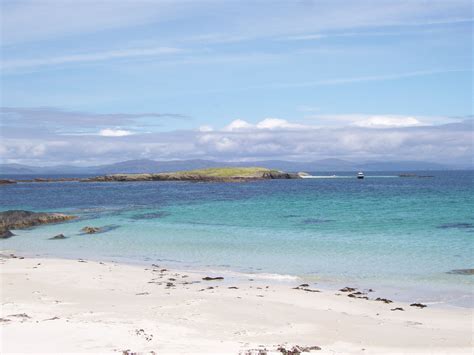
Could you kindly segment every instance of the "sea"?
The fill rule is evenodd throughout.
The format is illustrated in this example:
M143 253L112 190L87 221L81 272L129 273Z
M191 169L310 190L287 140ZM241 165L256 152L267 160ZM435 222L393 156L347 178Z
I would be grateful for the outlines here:
M165 182L69 182L23 183L0 186L0 210L14 209L70 213L79 217L75 221L14 231L15 237L0 240L0 250L36 256L123 262L144 265L156 264L182 269L204 270L210 274L294 284L305 282L322 289L335 290L345 286L374 289L376 295L408 302L417 302L446 307L474 307L474 275L460 274L453 270L474 268L474 171L430 171L415 173L425 177L399 177L398 172L366 172L365 179L356 179L355 173L312 173L320 178L225 183ZM104 232L86 235L80 231L85 226L102 227ZM49 240L60 232L68 238L61 240ZM31 178L31 176L5 176L1 178Z

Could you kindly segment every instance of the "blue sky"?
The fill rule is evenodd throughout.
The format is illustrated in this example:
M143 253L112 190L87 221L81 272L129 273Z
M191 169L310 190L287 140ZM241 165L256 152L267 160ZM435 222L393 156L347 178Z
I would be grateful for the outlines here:
M322 158L404 160L424 160L467 164L472 158L472 0L236 1L130 1L2 0L1 4L2 36L1 156L3 162L42 165L70 163L79 165L118 161L126 159L176 159L199 158L233 160L282 159L309 160Z

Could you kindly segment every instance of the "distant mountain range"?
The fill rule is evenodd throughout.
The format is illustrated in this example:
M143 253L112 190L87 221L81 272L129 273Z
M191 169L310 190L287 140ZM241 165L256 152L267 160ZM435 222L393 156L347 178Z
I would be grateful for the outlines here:
M59 174L102 174L125 173L143 173L166 172L228 166L230 167L251 166L255 166L292 172L306 171L313 172L360 171L405 171L473 169L473 166L463 166L447 165L429 162L411 161L393 161L389 162L371 161L360 163L337 159L324 159L310 162L296 162L277 160L272 160L248 162L220 162L209 160L181 160L165 161L143 160L131 160L112 164L82 167L63 165L43 167L17 164L0 164L0 174L9 175L17 175L21 174L36 175Z

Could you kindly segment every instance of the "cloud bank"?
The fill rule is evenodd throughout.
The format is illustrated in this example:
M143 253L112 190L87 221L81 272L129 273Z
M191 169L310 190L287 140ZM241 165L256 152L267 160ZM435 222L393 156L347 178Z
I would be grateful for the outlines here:
M205 159L250 161L264 159L282 159L300 161L310 161L324 158L402 160L421 160L443 163L472 164L474 132L472 119L435 118L443 123L428 123L426 118L378 115L374 116L350 115L330 116L337 124L327 125L328 116L316 122L314 117L303 124L278 118L266 118L254 123L241 119L237 119L220 128L208 126L165 132L142 132L127 128L126 124L141 114L113 114L113 118L119 117L124 127L110 126L97 130L90 127L90 117L86 114L77 114L76 130L83 129L81 134L64 134L62 130L58 130L58 118L65 112L51 109L51 117L43 108L35 123L38 128L18 127L23 123L32 121L31 116L13 124L12 120L2 120L0 154L3 162L39 165L64 164L99 164L134 159L170 160L175 159ZM104 124L110 124L111 115L94 115L90 116L102 118ZM54 129L39 128L45 122L55 122ZM65 121L66 128L71 130L71 122ZM83 132L86 125L90 132ZM162 114L154 113L159 118Z

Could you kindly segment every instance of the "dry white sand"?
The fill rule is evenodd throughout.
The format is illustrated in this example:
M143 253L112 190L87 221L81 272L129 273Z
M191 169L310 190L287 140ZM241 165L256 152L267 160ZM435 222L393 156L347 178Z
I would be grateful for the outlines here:
M258 349L278 354L280 345L290 350L294 345L322 347L310 353L325 354L361 353L366 354L399 353L413 354L420 353L471 354L473 346L473 312L469 309L456 308L444 309L430 307L421 309L397 302L389 304L372 300L354 299L341 292L311 292L293 289L290 285L274 284L261 280L230 283L226 281L202 281L203 274L186 272L168 271L160 272L160 268L132 266L107 262L30 258L23 259L1 257L1 353L107 353L127 350L144 353L243 353L258 354ZM402 307L405 311L390 311L396 307ZM175 286L166 286L169 281Z

